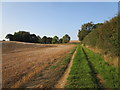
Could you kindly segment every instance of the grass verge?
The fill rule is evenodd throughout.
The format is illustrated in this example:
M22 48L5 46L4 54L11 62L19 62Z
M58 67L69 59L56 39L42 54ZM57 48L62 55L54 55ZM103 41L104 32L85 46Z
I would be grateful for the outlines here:
M105 62L103 58L101 58L99 54L97 54L90 50L84 47L80 46L79 46L74 59L73 63L68 79L67 83L66 88L118 88L119 86L118 69L110 65L106 62Z
M68 78L67 85L64 87L69 88L94 88L98 86L96 85L98 84L94 83L94 79L91 75L91 70L89 66L88 67L88 62L87 61L84 53L81 46L78 46L78 48L76 54L74 58L73 64Z
M118 69L110 65L106 62L105 62L103 58L100 57L100 55L95 53L87 48L84 47L85 50L89 59L94 67L97 73L97 74L101 75L101 76L104 80L104 82L103 83L105 88L118 88L119 86L118 70Z

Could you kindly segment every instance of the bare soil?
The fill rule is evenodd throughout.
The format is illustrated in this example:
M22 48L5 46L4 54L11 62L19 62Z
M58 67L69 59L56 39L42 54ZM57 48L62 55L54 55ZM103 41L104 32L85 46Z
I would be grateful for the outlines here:
M64 88L67 82L67 79L69 75L73 62L74 57L76 53L76 51L75 51L68 66L68 67L61 78L60 79L55 86L55 88Z
M23 84L27 82L38 73L43 70L52 63L57 62L57 60L65 55L70 52L70 50L75 46L73 45L66 45L58 44L60 45L54 44L56 45L38 44L25 43L19 42L11 42L5 41L7 42L2 42L3 46L2 61L2 68L3 74L2 72L3 78L2 76L3 82L3 87L19 87Z

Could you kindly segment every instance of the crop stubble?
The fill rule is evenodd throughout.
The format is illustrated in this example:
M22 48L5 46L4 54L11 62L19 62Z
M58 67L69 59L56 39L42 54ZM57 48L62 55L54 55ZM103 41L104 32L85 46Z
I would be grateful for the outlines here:
M49 45L35 44L31 44L12 42L3 42L3 52L2 56L3 60L2 62L3 80L3 87L19 87L23 84L25 83L36 74L42 70L43 70L52 63L56 62L56 60L62 57L66 54L70 52L70 50L75 46L73 45L56 45L58 44L53 45ZM20 80L20 84L19 82Z

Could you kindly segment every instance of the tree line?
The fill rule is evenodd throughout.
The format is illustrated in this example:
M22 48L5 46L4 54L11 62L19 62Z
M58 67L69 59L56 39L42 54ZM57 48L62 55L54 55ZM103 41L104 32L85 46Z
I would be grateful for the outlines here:
M78 35L78 37L82 44L86 46L86 45L94 48L101 49L103 54L106 54L104 55L108 54L114 56L119 56L119 52L118 48L119 50L120 41L118 37L119 37L118 34L119 36L118 32L120 31L120 13L119 15L114 17L111 20L107 21L103 22L105 23L92 24L94 23L87 23L83 25L82 24L82 28L83 29L79 30Z
M99 23L95 24L93 22L90 22L83 24L81 28L81 31L79 28L78 37L81 42L90 32L91 32L97 28L98 28L103 25L103 23Z
M54 38L50 37L44 36L41 38L38 34L38 36L34 34L29 33L31 32L21 31L17 31L19 32L15 32L14 34L7 34L5 38L8 39L10 40L8 41L15 41L26 42L35 43L48 44L55 44L64 43L68 43L70 40L70 36L67 34L66 34L61 38L60 38L57 36L52 37Z

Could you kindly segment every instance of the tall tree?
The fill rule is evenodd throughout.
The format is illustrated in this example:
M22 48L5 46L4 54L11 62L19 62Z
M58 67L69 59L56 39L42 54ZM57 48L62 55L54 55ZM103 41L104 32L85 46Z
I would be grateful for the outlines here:
M104 23L101 23L93 24L93 22L89 22L87 23L82 25L81 30L79 30L78 35L79 40L82 41L89 33L97 28L101 27L103 24Z
M89 22L87 23L82 25L81 30L79 30L78 35L79 40L82 41L91 31L95 29L95 24L92 23L94 22Z
M45 36L43 36L42 41L43 44L46 44L47 42L47 37Z
M39 41L38 37L34 34L30 34L30 42L35 43L39 42Z
M20 32L15 32L14 35L14 40L17 41L30 42L30 33L25 31L18 31Z
M7 34L6 37L8 39L11 41L18 41L25 42L38 43L40 39L40 37L35 35L36 34L30 34L29 32L23 31L17 31L19 32L15 32L14 35L10 34Z
M9 41L13 41L14 40L14 36L11 34L7 34L5 38L11 40Z
M64 43L68 43L70 41L70 37L67 33L64 37L63 35L63 39L62 42Z
M62 43L63 41L62 37L60 40L59 38L59 43Z
M40 43L42 43L42 40L40 36L37 36L39 44Z
M52 44L55 44L59 42L59 38L56 36L54 36L52 40Z
M46 43L48 44L52 44L52 38L51 37L47 37L47 39Z

